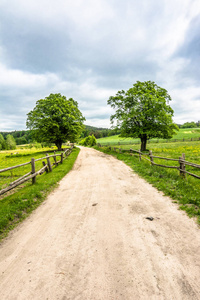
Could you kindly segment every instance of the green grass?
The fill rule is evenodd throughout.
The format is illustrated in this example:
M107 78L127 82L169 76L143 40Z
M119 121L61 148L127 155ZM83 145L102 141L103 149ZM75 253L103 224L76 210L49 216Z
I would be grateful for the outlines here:
M179 203L180 208L186 211L190 217L196 217L199 224L200 224L200 180L188 175L187 174L185 179L181 178L178 170L159 167L157 166L153 166L147 161L143 159L140 162L138 156L132 156L128 153L117 153L107 147L98 148L96 145L96 149L114 156L118 159L123 161L133 169L133 170L166 195L171 197L175 202ZM150 144L149 149L153 150L153 155L172 158L178 159L178 158L182 153L186 153L186 160L200 165L200 142L183 142L181 143ZM157 163L167 165L178 165L178 163L159 159L153 159ZM200 171L199 169L186 166L186 170L191 172L200 176ZM125 145L120 147L123 149L131 149L130 146ZM131 148L138 150L138 145L133 145Z
M64 160L63 164L60 164L52 170L54 172L50 172L41 176L37 176L36 184L32 185L30 180L27 185L13 194L6 196L0 200L0 239L6 236L9 231L15 227L17 223L18 223L27 217L35 208L39 206L41 202L45 200L48 194L55 188L57 184L72 168L80 150L78 148L74 148L71 154ZM36 153L32 153L35 157Z
M49 148L44 148L36 149L38 148L34 148L30 149L21 149L5 151L0 151L0 169L4 169L8 167L19 165L31 161L31 157L36 159L47 156L46 155L46 153L52 154L53 149ZM24 175L31 171L31 164L27 164L29 165L24 166L8 171L1 173L0 174L0 189L6 188L9 184ZM42 161L35 162L36 166L36 171L37 171L42 168ZM51 163L53 163L53 158L50 158ZM56 151L56 154L59 154L61 152ZM0 199L2 198L1 196Z
M141 140L137 139L129 138L123 138L118 136L120 135L113 135L115 136L106 137L97 139L97 143L104 144L109 144L113 145L115 144L117 145L119 143L125 143L130 144L136 142L140 143L138 142Z
M184 129L180 129L177 133L177 134L173 136L173 139L188 139L195 138L195 139L200 137L200 128L186 128Z
M183 155L181 154L185 154L185 160L196 164L200 164L200 141L192 141L188 142L184 142L162 143L152 143L148 145L148 149L151 150L154 156L159 156L169 158L178 159ZM166 164L172 165L176 165L176 163L178 167L178 163L163 160L159 159L155 159L153 160L157 163L168 165ZM130 147L131 148L135 150L139 150L139 145L124 145L120 146L116 146L129 151ZM195 173L199 174L200 170L200 169L195 168ZM187 166L186 168L191 171L191 167Z
M186 139L184 140L199 139L200 137L200 128L191 128L187 129L181 129L173 136L172 140L181 140ZM104 144L108 144L112 145L120 143L121 144L131 144L136 143L140 144L140 139L126 138L118 137L120 136L117 135L113 136L97 139L97 143ZM166 140L160 139L153 139L148 143L157 142L163 142Z

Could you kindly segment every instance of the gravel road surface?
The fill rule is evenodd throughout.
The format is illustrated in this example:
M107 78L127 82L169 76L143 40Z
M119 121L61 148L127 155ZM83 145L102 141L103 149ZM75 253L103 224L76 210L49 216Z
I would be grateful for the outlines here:
M128 300L165 299L169 300L200 299L200 230L194 220L190 219L172 201L136 175L128 166L112 157L92 149L82 148L72 171L61 181L58 187L36 211L14 230L10 234L0 245L0 300L30 300L34 299L39 300Z

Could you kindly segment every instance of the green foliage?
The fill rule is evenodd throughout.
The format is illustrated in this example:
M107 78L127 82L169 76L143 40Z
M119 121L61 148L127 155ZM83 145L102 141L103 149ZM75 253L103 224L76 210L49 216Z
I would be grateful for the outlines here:
M199 123L191 122L188 122L184 123L184 124L179 127L181 128L196 128L198 124Z
M7 148L8 150L12 150L16 149L16 143L14 137L12 135L8 134L6 137L6 142Z
M106 136L117 134L115 131L107 128L100 128L92 126L86 125L85 126L85 127L83 131L82 130L81 138L84 138L91 135L94 135L97 140L97 138L108 137ZM118 130L118 134L120 133Z
M0 134L0 150L5 150L6 148L6 143L4 138L2 134Z
M96 145L96 139L94 135L90 135L92 136L88 136L84 139L80 141L82 142L79 142L79 144L84 146L88 146L92 147L92 146Z
M10 134L9 133L6 137L6 141L4 138L2 134L0 134L0 150L11 150L16 149L16 143L14 137Z
M16 131L4 132L0 132L0 133L3 137L5 140L8 134L9 134L13 136L15 140L17 145L19 145L26 144L32 142L31 131L29 130L24 130L18 131L14 130Z
M16 144L19 145L27 144L27 140L26 140L25 136L21 136L23 137L16 138Z
M111 117L112 124L117 121L115 127L120 128L122 137L127 137L140 138L141 142L141 150L145 150L147 140L157 137L167 139L172 137L176 130L178 130L178 126L172 122L173 111L169 104L171 98L166 90L158 86L153 82L150 81L142 82L137 81L128 91L119 91L116 95L109 98L108 103L111 107L115 109L115 113Z
M78 103L71 98L68 99L60 94L51 94L44 99L38 100L35 107L32 111L28 113L27 123L27 127L33 131L33 136L36 141L40 142L44 142L55 143L59 150L61 149L62 143L68 140L72 142L75 142L81 133L83 129L83 122L85 119L82 114L78 108Z

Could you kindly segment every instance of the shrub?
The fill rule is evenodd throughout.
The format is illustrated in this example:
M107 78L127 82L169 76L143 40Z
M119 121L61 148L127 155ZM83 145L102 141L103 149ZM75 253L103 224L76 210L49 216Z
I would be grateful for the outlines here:
M92 136L88 136L79 142L79 144L84 146L88 146L92 147L92 146L96 145L96 139L94 135L90 135Z
M13 150L16 149L16 143L14 137L12 135L8 134L6 137L6 146L8 147L5 147L9 150Z

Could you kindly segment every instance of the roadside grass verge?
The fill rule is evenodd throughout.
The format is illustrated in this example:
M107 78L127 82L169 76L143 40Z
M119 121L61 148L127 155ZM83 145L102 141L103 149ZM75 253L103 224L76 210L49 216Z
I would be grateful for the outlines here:
M75 162L80 150L79 148L74 148L71 154L64 160L63 164L60 164L52 170L54 172L50 172L41 176L37 176L36 183L32 185L30 180L27 185L12 195L6 196L0 201L0 240L6 236L11 229L12 229L20 222L24 219L36 208L44 201L49 193L56 187L58 183L72 168Z
M118 153L113 150L110 150L109 147L100 147L95 146L94 148L99 151L112 155L118 159L123 161L148 182L161 191L167 196L171 197L175 201L172 201L179 204L180 209L186 211L189 217L195 217L200 225L200 180L190 176L186 176L185 180L179 176L179 171L177 170L169 169L156 166L152 166L149 162L143 159L140 162L138 156L132 156L128 153Z

